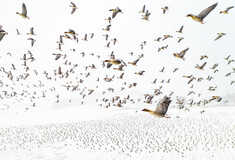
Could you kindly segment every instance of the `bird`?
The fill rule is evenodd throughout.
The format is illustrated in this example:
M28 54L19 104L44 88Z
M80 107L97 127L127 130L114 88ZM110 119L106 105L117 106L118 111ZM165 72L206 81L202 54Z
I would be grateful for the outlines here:
M2 40L4 36L8 34L5 30L2 29L2 25L0 25L0 42Z
M140 58L137 59L132 62L128 62L128 64L130 64L136 66L136 65Z
M119 7L115 8L117 9L112 9L108 10L113 12L112 17L113 20L119 12L122 13L123 13Z
M178 43L184 39L184 37L177 37L178 39Z
M111 31L110 30L111 25L107 25L105 29L104 27L103 30L107 31Z
M227 7L224 11L220 11L220 15L222 12L224 14L228 14L228 11L233 8L235 7L233 6L229 6L231 7Z
M60 34L60 38L59 41L56 42L62 45L64 45L63 40L63 38Z
M219 39L223 36L227 34L225 33L217 33L218 36L213 40L215 41Z
M158 102L160 103L158 103L156 108L155 111L152 111L148 109L144 109L141 111L148 112L153 115L157 117L162 117L169 118L171 117L165 116L169 106L171 102L171 101L170 97L164 96L165 97Z
M36 35L34 32L34 28L32 28L34 27L30 28L30 32L26 34L29 35Z
M163 10L163 14L165 14L168 9L169 9L168 6L163 7L161 9Z
M185 17L191 17L194 21L199 22L201 22L201 24L204 24L203 19L204 21L204 19L211 11L215 9L215 7L219 4L217 3L216 3L212 5L202 11L197 15L191 14L189 14Z
M109 17L106 19L105 20L109 21L109 24L111 24L111 19L112 21L111 17Z
M22 17L26 19L30 19L27 15L27 11L26 6L23 2L22 4L22 13L16 12L16 14L18 14Z
M138 72L135 72L135 74L140 75L144 75L142 74L146 71L142 70Z
M82 38L82 40L87 41L87 35L86 33L83 40Z
M144 17L141 19L148 21L149 19L149 17L151 13L150 14L148 10L147 9L144 15L141 15Z
M107 60L103 61L106 62L116 65L118 65L122 63L126 66L126 64L123 60L119 59L112 59L111 60Z
M201 55L200 60L204 60L202 59L207 58L208 60L208 56L206 55Z
M32 38L29 38L27 39L31 41L31 47L33 47L34 43L36 40Z
M223 59L228 60L229 59L231 55L229 55L225 58Z
M190 48L187 48L185 49L178 54L179 53L174 53L173 55L178 58L185 60L184 56L188 50Z
M122 64L120 64L118 68L114 68L114 70L124 71L123 70L124 65Z
M184 26L181 26L181 28L177 31L175 32L179 33L183 33L182 32Z
M198 64L194 67L200 70L205 70L202 68L204 68L207 62L204 62L200 67Z
M145 4L140 12L139 10L139 13L145 13Z
M17 35L20 35L20 33L18 29L16 29Z
M74 3L72 1L70 7L72 7L71 15L72 14L77 10L75 9L78 9Z

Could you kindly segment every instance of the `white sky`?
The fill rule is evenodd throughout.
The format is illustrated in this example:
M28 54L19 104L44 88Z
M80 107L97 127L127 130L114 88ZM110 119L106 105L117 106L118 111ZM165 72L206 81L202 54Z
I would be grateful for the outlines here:
M235 80L234 74L228 77L223 76L231 71L235 66L234 62L228 65L224 58L231 54L230 59L235 59L233 40L235 23L235 9L231 9L228 15L222 15L218 12L234 5L234 1L230 0L224 1L218 1L218 5L205 19L205 24L196 23L190 18L185 16L190 13L198 14L207 7L217 2L200 0L195 1L179 0L177 2L170 0L166 0L162 1L158 0L141 1L131 0L106 0L92 1L86 0L72 1L79 7L72 16L71 13L70 1L60 0L44 0L38 1L26 0L24 1L12 0L10 1L0 1L0 6L4 6L0 11L1 19L0 23L9 34L4 37L0 44L0 66L9 70L12 63L16 65L17 71L11 71L15 74L21 74L22 68L20 59L29 49L33 54L37 61L28 64L31 70L29 71L32 76L22 83L31 85L41 80L45 86L41 90L45 90L55 86L58 90L50 95L54 98L57 93L64 98L80 98L80 95L69 92L65 92L60 86L71 81L76 84L76 77L84 79L79 73L84 73L91 72L91 76L85 79L85 83L81 85L81 89L86 87L97 91L85 100L88 103L93 103L96 98L109 97L116 95L120 95L124 96L128 94L143 99L143 95L147 93L152 94L155 89L162 85L163 95L168 95L171 91L175 92L174 96L186 96L190 90L202 94L202 97L210 97L214 95L222 95L231 94L235 92L234 84L230 85L231 80ZM109 83L102 81L106 74L110 76L114 75L119 76L121 72L101 67L102 61L107 59L112 50L117 58L123 59L127 63L137 59L140 54L144 53L144 58L140 59L136 67L128 65L125 69L124 81L116 79ZM69 66L63 66L64 60L54 61L53 53L58 53L67 54L69 61L79 66L76 70L76 74L71 76L67 79L47 82L42 74L44 70L52 74L54 69L62 65L62 71L69 69ZM69 29L73 29L78 33L79 43L64 39L63 51L56 50L59 36ZM105 19L111 15L110 9L118 7L123 11L123 14L118 14L112 21L111 31L107 32L102 30L108 23ZM195 81L188 85L187 80L181 76L191 74L196 77L203 77L205 80L208 75L215 77L211 82L205 81L199 83ZM32 92L40 90L32 87L28 88L19 84L14 85L5 78L1 77L4 84L8 84L18 91L24 89ZM150 21L143 21L139 12L142 8L144 4L151 14ZM27 9L30 20L21 18L16 12L21 12L21 7L23 2L26 4ZM173 57L173 53L179 52L188 47L190 48L185 57L185 61ZM103 47L109 42L105 41L104 34L109 34L109 41L113 38L117 38L118 41L114 47L111 42L110 48ZM119 91L125 81L128 85L136 81L138 84L136 88L127 89L122 92ZM174 37L161 42L153 42L156 38L166 34L170 34ZM110 87L115 88L117 92L104 95L101 95L102 91ZM81 40L85 34L95 33L94 38L85 42ZM207 61L204 71L197 70L194 65L201 64ZM219 63L219 72L215 73L210 69L215 63ZM97 69L84 71L84 66L95 64ZM223 32L227 35L216 41L214 41L218 32ZM34 47L30 47L29 36L37 39ZM26 35L32 26L37 36L30 36ZM133 73L140 70L146 70L144 76L138 76ZM161 7L168 6L169 10L163 16ZM174 32L179 29L184 24L183 35ZM142 41L148 42L142 51L139 46ZM158 47L164 46L168 45L168 49L157 52ZM209 86L217 86L217 90L213 92L208 91ZM177 36L182 36L186 39L177 44ZM210 58L200 61L200 56L206 54ZM171 78L170 84L163 83L159 83L162 79L167 80ZM100 60L87 54L91 53L101 56ZM34 69L40 72L36 78L33 74ZM16 36L16 29L17 27L22 35ZM84 51L87 55L82 59L80 53ZM173 74L172 71L176 66L180 69ZM159 73L159 70L165 67L165 73ZM150 84L156 78L158 79L157 84ZM188 98L193 98L197 99L197 95L192 95ZM75 53L69 50L73 48L77 49ZM132 56L128 55L131 51L135 54ZM101 82L95 82L98 76ZM194 89L188 88L194 83ZM9 52L13 55L10 57L6 55ZM9 86L1 89L8 90ZM98 85L99 89L94 89Z

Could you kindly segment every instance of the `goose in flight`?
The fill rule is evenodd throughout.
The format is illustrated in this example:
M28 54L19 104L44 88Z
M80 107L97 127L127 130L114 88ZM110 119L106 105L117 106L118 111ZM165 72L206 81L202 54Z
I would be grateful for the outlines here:
M228 11L233 8L235 7L233 6L229 6L231 7L227 7L224 11L220 11L220 15L222 12L224 14L228 14Z
M27 15L27 11L26 6L23 2L22 7L22 13L16 12L16 14L18 14L22 17L26 19L30 19Z
M26 34L29 35L36 35L34 32L34 28L32 28L34 27L30 28L30 32Z
M2 40L4 36L8 34L5 30L2 29L2 25L0 25L0 42Z
M188 50L190 48L187 48L185 49L179 53L174 53L173 55L178 58L185 60L184 56Z
M177 31L175 32L179 33L183 33L182 32L184 26L181 26L181 28Z
M219 39L223 36L227 34L225 33L217 33L218 36L213 40L215 41Z
M117 9L112 9L108 10L113 12L112 16L113 20L117 14L117 13L121 12L119 13L123 13L119 7L115 8Z
M157 105L156 110L154 111L147 109L143 109L142 111L148 112L153 115L157 117L161 117L170 118L170 117L165 116L166 113L171 102L171 101L170 97L165 96L162 100L161 99Z
M76 6L72 1L70 7L72 7L71 15L72 14L76 11L77 7Z
M145 4L140 12L139 10L139 13L145 13Z
M112 59L111 60L107 60L103 61L106 62L116 65L120 65L122 62L126 67L126 64L123 60L119 59Z
M213 9L214 11L214 8L219 4L217 3L216 3L212 5L202 11L201 12L201 13L197 15L189 14L185 17L191 17L194 21L198 22L202 22L200 23L204 24L203 20Z

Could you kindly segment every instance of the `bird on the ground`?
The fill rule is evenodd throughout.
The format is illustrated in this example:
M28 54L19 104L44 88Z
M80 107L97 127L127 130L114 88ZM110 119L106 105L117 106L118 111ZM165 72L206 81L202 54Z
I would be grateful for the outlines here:
M26 6L23 2L22 7L22 13L16 12L16 14L18 14L22 17L26 19L30 19L27 15L27 11Z
M161 99L157 105L156 110L154 111L152 111L148 109L143 109L142 111L148 112L153 115L157 117L161 117L170 118L170 117L165 116L169 106L171 102L171 101L170 97L165 96L163 99Z
M233 8L235 7L233 6L229 6L231 7L227 7L224 11L220 11L220 15L222 12L224 14L228 14L228 11Z
M75 9L78 9L74 3L72 1L70 7L72 7L71 15L72 14L77 10Z
M213 40L215 41L219 39L223 36L227 34L225 33L217 33L218 36Z
M201 12L201 13L197 15L189 14L185 17L191 17L194 21L199 22L201 22L203 24L205 23L203 21L206 16L213 10L214 10L214 8L219 4L217 3L216 3L212 5L202 11Z
M119 7L115 8L117 9L112 9L108 10L113 12L112 15L113 20L119 12L122 13L123 13Z

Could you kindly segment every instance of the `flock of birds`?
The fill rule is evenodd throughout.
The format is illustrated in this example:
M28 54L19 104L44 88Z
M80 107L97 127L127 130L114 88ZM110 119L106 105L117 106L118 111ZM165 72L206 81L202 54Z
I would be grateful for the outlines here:
M8 99L14 103L18 103L28 99L33 107L37 105L36 99L40 100L46 98L50 91L54 95L53 99L55 103L60 103L60 95L56 93L58 86L47 86L47 82L59 83L60 85L65 91L78 92L81 97L81 104L84 104L84 100L95 92L99 88L99 84L103 80L104 83L118 81L118 79L122 80L122 85L120 86L109 87L102 90L100 95L104 95L104 98L97 98L95 102L100 105L107 108L111 106L123 107L128 103L133 104L139 102L144 102L148 104L154 103L153 98L165 94L170 99L174 93L174 90L169 93L163 93L162 88L164 88L161 84L166 83L170 83L171 79L166 80L162 80L158 83L156 78L150 83L155 84L160 84L159 88L155 88L155 85L153 85L154 91L153 93L143 93L142 97L132 98L132 95L123 96L126 90L138 87L138 82L137 84L133 78L133 82L126 82L124 77L125 73L124 69L130 65L135 66L144 58L144 54L138 55L138 58L130 62L126 62L121 59L117 59L113 51L109 56L109 58L104 58L103 56L93 53L88 55L84 52L79 53L82 57L89 56L97 58L97 63L84 66L86 72L84 73L79 72L78 64L69 60L69 55L63 52L62 48L65 44L65 39L74 41L78 43L80 40L84 41L88 41L92 40L96 33L85 34L83 39L78 39L78 34L72 29L70 29L59 36L58 45L58 53L53 53L56 62L63 61L54 71L44 70L42 73L38 70L29 66L36 60L34 55L29 49L27 53L24 53L20 61L21 64L11 64L11 69L7 66L0 66L0 88L1 86L0 97L1 100ZM202 96L194 91L193 88L196 83L192 84L193 81L197 81L200 82L204 80L210 81L214 78L211 74L206 77L196 77L192 75L182 76L188 79L187 84L191 84L190 90L187 96L192 96L187 104L188 106L197 105L205 105L213 101L221 102L223 97L219 95L213 95L213 90L214 92L218 86L209 86L208 90L212 92L212 95L210 99L203 99L196 101L192 95ZM121 13L126 14L118 7L108 10L113 14L104 21L108 21L108 25L103 29L105 40L109 42L104 46L109 48L119 42L116 37L108 41L110 37L108 33L111 32L112 22ZM114 76L106 75L106 77L96 77L93 83L97 83L96 89L88 86L83 86L84 81L95 72L100 67L106 70L111 70L113 66L118 66L113 68L115 73L116 74L121 72L120 76ZM186 16L191 18L195 21L203 24L207 15L215 9L218 4L218 2L204 9L199 15L189 14ZM142 14L142 19L148 21L151 14L144 4L142 10L138 12ZM189 47L177 53L173 53L173 56L186 61L185 56L189 49ZM27 39L31 42L31 47L33 47L36 42L34 28L32 27L27 35L32 37ZM22 3L22 13L15 13L30 21L30 18L27 13L26 5ZM0 25L0 44L8 33ZM159 37L153 41L160 42L174 37L171 35L163 35L163 37ZM195 68L203 71L208 62L205 62L201 64L196 64ZM233 64L234 60L229 54L228 56L224 58L228 65ZM179 104L180 108L184 108L185 102L176 96L176 103ZM72 9L71 14L76 14L77 7L75 3L71 2L70 6ZM220 14L228 14L233 5L220 12ZM215 73L219 71L217 67L219 63L215 63L211 68ZM231 71L224 76L228 77L235 73L235 68L231 67ZM141 70L135 73L136 75L143 76L146 70ZM227 34L225 33L216 33L219 35L214 39L217 40ZM139 45L142 52L147 42L144 41ZM170 8L166 6L161 8L164 15ZM30 77L36 79L36 83L32 84L28 83ZM168 45L157 48L159 53L162 50L167 49ZM181 26L177 33L182 35L184 26ZM208 59L208 55L202 55L199 60ZM6 102L3 109L9 108L11 106ZM229 82L233 88L235 83L235 79ZM185 38L183 37L178 37L178 44ZM177 67L173 69L173 73L180 69ZM46 79L37 78L40 74ZM16 86L21 86L23 89L16 89ZM18 28L16 35L21 35ZM72 48L71 51L77 53L76 49ZM22 67L24 71L19 74L18 70L22 70ZM14 56L8 52L6 56ZM164 72L165 66L159 72ZM32 107L26 106L26 111ZM107 98L110 93L114 96ZM134 56L133 51L129 55ZM68 102L73 102L70 98ZM224 100L224 104L229 101ZM75 76L75 79L69 78Z
M171 155L170 159L191 159L204 155L199 159L217 159L226 154L226 159L233 159L235 145L234 136L235 133L233 120L221 122L219 119L208 119L188 118L182 119L178 118L174 118L166 120L146 115L145 114L141 115L126 115L124 114L119 117L115 117L99 120L100 119L86 121L76 122L27 126L20 126L5 128L0 128L0 151L2 152L11 150L18 151L17 157L21 155L25 152L28 153L26 157L33 156L33 154L48 157L48 154L54 154L58 157L59 157L58 153L64 156L68 155L72 159L69 150L73 153L77 153L81 150L83 151L82 155L79 153L76 157L82 158L80 157L85 154L84 150L93 154L97 152L103 154L101 159L105 159L106 155L101 153L111 153L107 159L116 159L124 156L123 159L127 159L126 157L137 159L152 159L147 157L152 155L154 159L164 158L165 159L167 155ZM50 153L46 152L46 148L50 148ZM188 154L188 152L192 153L196 152L195 155L191 154Z

